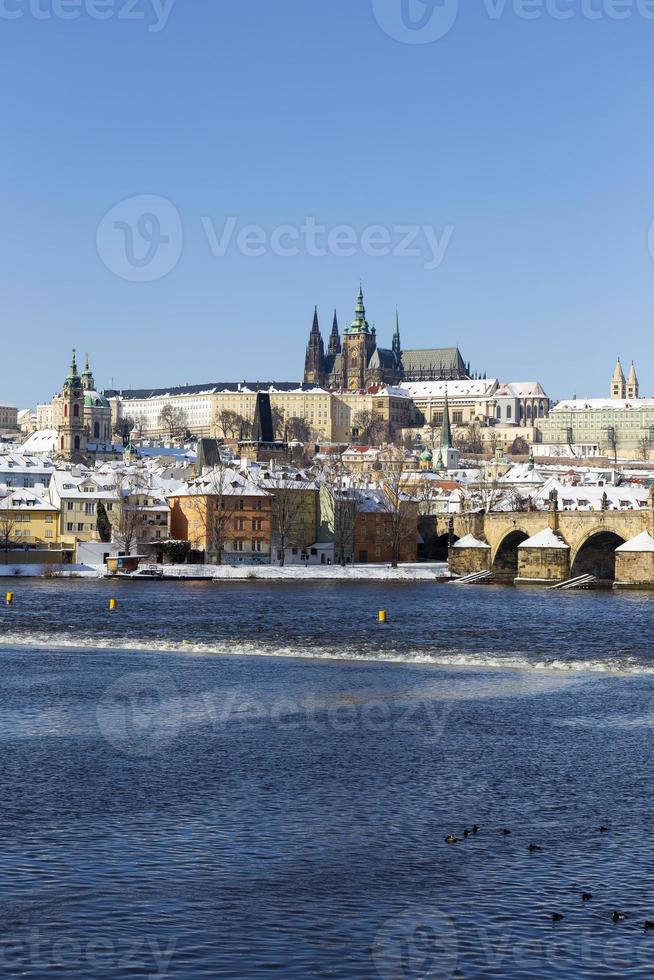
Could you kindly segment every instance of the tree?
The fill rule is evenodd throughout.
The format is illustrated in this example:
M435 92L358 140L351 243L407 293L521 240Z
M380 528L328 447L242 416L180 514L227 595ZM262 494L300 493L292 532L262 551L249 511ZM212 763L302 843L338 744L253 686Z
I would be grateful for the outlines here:
M218 412L216 419L216 423L225 438L237 439L242 436L246 438L251 434L252 424L246 420L243 416L232 410L224 409Z
M206 470L203 474L190 484L192 507L195 519L202 530L207 551L218 565L222 565L225 547L231 532L236 529L235 521L239 520L237 515L240 510L241 495L233 491L244 481L236 471L219 460L211 469Z
M608 451L613 457L615 466L617 466L617 449L618 445L615 427L612 426L607 429L606 436L606 444Z
M353 435L361 445L380 445L388 440L390 435L388 423L373 412L364 410L357 413L354 417L352 423Z
M403 547L408 539L412 539L410 553L415 557L417 541L418 502L402 488L405 482L406 460L394 458L385 468L381 485L381 492L380 500L382 509L386 516L386 536L391 555L391 567L396 568L400 560Z
M284 439L285 433L285 414L283 409L277 406L272 406L271 411L274 435L276 439L280 440Z
M14 543L14 536L16 524L14 515L5 510L0 510L0 545L4 553L4 563L8 564L8 553L11 549Z
M291 415L287 421L285 427L289 441L295 441L303 443L311 442L313 433L305 419Z
M639 458L644 462L648 462L651 455L651 440L648 435L644 435L638 439L638 447Z
M322 469L319 477L322 487L320 494L325 527L334 542L334 562L345 566L348 560L354 560L354 537L356 514L356 503L352 487L352 477L346 470L340 456L333 456Z
M483 453L484 449L483 435L481 427L478 422L472 422L470 425L458 431L455 437L455 445L461 452L472 455L479 455Z
M508 451L510 455L519 456L528 456L530 451L529 444L522 436L517 436L509 448Z
M102 500L99 500L97 505L96 528L100 542L107 543L111 542L112 532L112 526L107 514L106 508Z
M308 506L315 506L315 501L308 499L308 493L314 491L314 484L298 473L295 478L287 474L264 482L263 487L272 494L271 521L271 539L279 554L278 562L281 568L285 563L286 549L295 547L306 546L307 542L303 540L304 518Z
M159 426L169 429L170 438L173 439L183 434L187 427L187 419L185 411L180 407L175 407L172 403L168 402L163 407L159 416Z
M140 496L149 489L148 478L142 473L120 469L116 474L116 497L113 526L113 535L125 553L129 555L134 541L138 542L139 532L144 528L146 520L145 513L141 504Z

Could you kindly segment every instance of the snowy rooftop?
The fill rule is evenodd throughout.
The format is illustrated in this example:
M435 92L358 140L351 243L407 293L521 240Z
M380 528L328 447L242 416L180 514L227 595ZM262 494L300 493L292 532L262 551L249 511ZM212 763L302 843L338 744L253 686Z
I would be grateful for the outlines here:
M471 534L467 534L456 542L453 547L456 548L469 548L490 549L490 546L486 543L477 539Z
M616 551L624 553L635 552L654 552L654 538L650 535L648 531L644 531L617 548Z
M498 385L497 379L487 379L485 380L437 381L413 382L405 382L400 385L401 390L407 391L411 398L432 397L444 398L446 394L450 398L470 397L477 398L490 397Z
M556 549L569 550L569 546L550 528L546 528L519 545L519 548L529 548Z
M519 382L501 383L496 393L496 397L529 398L543 398L547 396L539 382L535 381L528 381L524 382Z
M575 412L609 410L637 410L647 408L654 408L654 398L624 399L594 398L592 399L572 399L559 402L552 411L553 413L562 412Z

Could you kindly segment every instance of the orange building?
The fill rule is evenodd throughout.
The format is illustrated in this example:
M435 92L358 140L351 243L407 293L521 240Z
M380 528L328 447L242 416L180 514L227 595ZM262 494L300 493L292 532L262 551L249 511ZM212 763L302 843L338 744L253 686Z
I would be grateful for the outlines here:
M191 482L184 490L172 495L168 499L170 510L170 538L189 541L194 549L205 552L207 561L228 564L270 564L271 520L271 495L238 473L226 468L218 468Z
M410 499L402 500L397 510L382 489L355 490L356 507L354 531L354 561L360 563L392 563L395 540L398 545L397 560L401 562L417 561L418 519L418 506L416 501Z

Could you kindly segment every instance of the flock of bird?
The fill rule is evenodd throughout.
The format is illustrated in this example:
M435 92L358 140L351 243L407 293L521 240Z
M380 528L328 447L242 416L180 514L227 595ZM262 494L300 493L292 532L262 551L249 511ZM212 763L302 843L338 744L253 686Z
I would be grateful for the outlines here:
M463 832L463 837L460 838L450 834L445 839L446 844L457 844L461 842L472 835L478 835L482 828L479 825L473 824L471 829L466 828ZM629 914L614 910L611 917L613 922L619 922L625 920ZM551 912L551 919L554 924L563 921L564 917L561 913L555 912ZM543 848L531 842L527 847L528 853L542 852ZM593 895L589 892L583 890L580 894L582 902L589 902L593 899ZM645 920L644 925L644 932L654 931L654 920ZM511 835L511 830L503 826L499 831L500 836L507 836ZM598 833L604 834L609 832L609 828L603 825L597 828Z

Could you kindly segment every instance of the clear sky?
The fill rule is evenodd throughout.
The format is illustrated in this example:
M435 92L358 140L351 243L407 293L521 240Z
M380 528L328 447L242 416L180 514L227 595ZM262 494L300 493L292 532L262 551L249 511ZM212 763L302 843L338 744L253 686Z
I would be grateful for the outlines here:
M473 368L504 380L540 379L552 397L605 394L617 355L637 362L643 393L654 394L653 350L654 268L647 237L654 217L654 19L646 19L647 0L506 0L392 0L175 0L96 0L0 0L1 75L3 92L2 377L0 399L23 407L50 398L65 377L71 346L90 353L99 386L137 387L223 380L299 380L315 303L326 335L336 306L342 324L351 319L360 277L363 281L367 310L383 345L390 346L395 306L399 306L404 347L458 345Z

